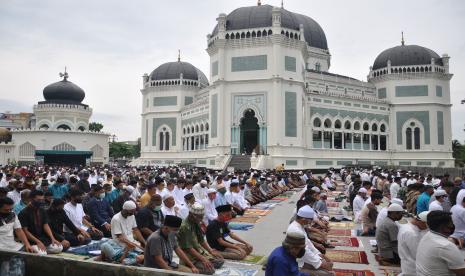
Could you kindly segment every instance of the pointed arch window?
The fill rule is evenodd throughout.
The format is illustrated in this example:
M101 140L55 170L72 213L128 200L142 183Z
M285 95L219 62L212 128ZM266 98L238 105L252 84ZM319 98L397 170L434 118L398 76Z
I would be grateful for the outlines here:
M158 135L159 141L159 150L162 151L169 151L170 149L170 129L166 128L167 127L162 127L159 131Z

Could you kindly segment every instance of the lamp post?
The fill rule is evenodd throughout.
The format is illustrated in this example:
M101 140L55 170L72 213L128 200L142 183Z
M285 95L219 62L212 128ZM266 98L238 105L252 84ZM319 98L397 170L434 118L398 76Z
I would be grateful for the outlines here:
M116 141L117 140L117 136L114 134L112 135L110 135L109 138L109 142L113 142L112 143Z

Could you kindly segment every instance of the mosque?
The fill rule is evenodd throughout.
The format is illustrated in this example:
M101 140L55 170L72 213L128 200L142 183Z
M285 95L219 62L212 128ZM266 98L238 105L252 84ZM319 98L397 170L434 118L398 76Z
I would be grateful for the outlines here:
M207 37L207 51L210 57L210 73L209 78L192 64L180 60L164 63L148 74L144 74L142 90L141 155L136 164L187 164L211 168L224 168L245 163L255 168L273 168L278 164L284 164L287 169L322 168L358 165L440 167L454 167L451 145L451 116L449 55L440 56L434 51L421 46L405 44L403 38L401 44L385 50L378 55L370 68L366 82L330 72L331 56L325 34L320 25L310 17L258 2L258 6L240 7L228 14L220 13L212 32Z
M61 74L63 80L46 86L43 90L44 100L33 106L33 122L30 128L14 128L10 129L0 128L0 165L12 163L25 164L69 165L74 166L79 165L106 164L109 160L108 133L89 131L89 120L92 114L92 109L87 105L82 103L85 97L85 91L72 82L68 80L69 76L65 69L65 73Z

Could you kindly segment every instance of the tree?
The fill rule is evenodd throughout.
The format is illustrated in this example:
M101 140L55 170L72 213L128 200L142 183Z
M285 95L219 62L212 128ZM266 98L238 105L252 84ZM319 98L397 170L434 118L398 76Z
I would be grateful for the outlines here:
M454 140L452 141L452 145L453 157L455 158L455 162L456 166L461 167L463 167L465 163L465 145L462 145L458 140Z
M134 149L133 151L133 146L125 143L119 142L113 142L109 143L109 153L110 157L117 158L115 159L124 157L128 158L133 157Z
M96 122L91 122L89 125L89 131L100 132L103 128L104 127L103 124Z

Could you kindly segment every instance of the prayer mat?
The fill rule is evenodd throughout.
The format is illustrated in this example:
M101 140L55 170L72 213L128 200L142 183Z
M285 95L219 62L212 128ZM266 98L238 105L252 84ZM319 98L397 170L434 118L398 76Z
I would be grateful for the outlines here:
M248 268L228 267L224 267L223 265L223 268L215 270L215 274L213 275L222 276L253 276L257 274L258 272L258 270L256 269Z
M382 261L381 256L380 258L379 254L374 254L375 258L375 259L378 263L380 266L384 266L388 268L400 268L400 263L398 264L393 263L389 263Z
M327 202L326 205L327 203L327 207L339 207L339 203L337 202Z
M328 236L345 236L349 237L352 236L352 230L350 229L330 229L329 233L328 231Z
M401 269L399 268L394 267L391 267L387 268L380 268L380 269L383 273L383 275L388 276L396 276L400 274L401 274Z
M358 270L340 269L334 269L335 275L336 276L375 276L375 273L372 272L368 270Z
M265 263L267 259L267 257L263 255L251 255L253 254L249 255L244 259L237 262L242 262L250 264L261 265Z
M329 225L330 228L341 229L351 229L356 225L352 222L330 222Z
M367 255L364 251L354 251L334 250L327 250L325 256L329 258L332 262L347 263L368 264L368 260Z
M271 213L271 210L267 210L253 209L248 209L245 211L245 215L252 215L265 216Z
M275 197L268 201L284 201L289 199L290 198L286 197L278 196L280 197Z
M354 247L359 247L359 242L357 238L353 237L331 237L331 236L327 238L328 242L333 246L337 246Z
M83 245L83 246L69 248L67 251L67 253L89 256L93 254L88 253L91 251L100 250L100 248L101 244L102 244L109 240L110 239L104 238L103 238L99 241L93 241L87 245Z
M229 229L232 230L246 231L254 227L254 225L252 224L243 223L233 222L229 222L228 225Z
M62 253L57 254L54 256L64 257L62 258L77 260L86 260L90 258L89 256L73 254L71 253L62 252Z
M229 222L233 222L250 223L254 223L259 222L257 221L261 218L257 217L237 217L233 219Z

